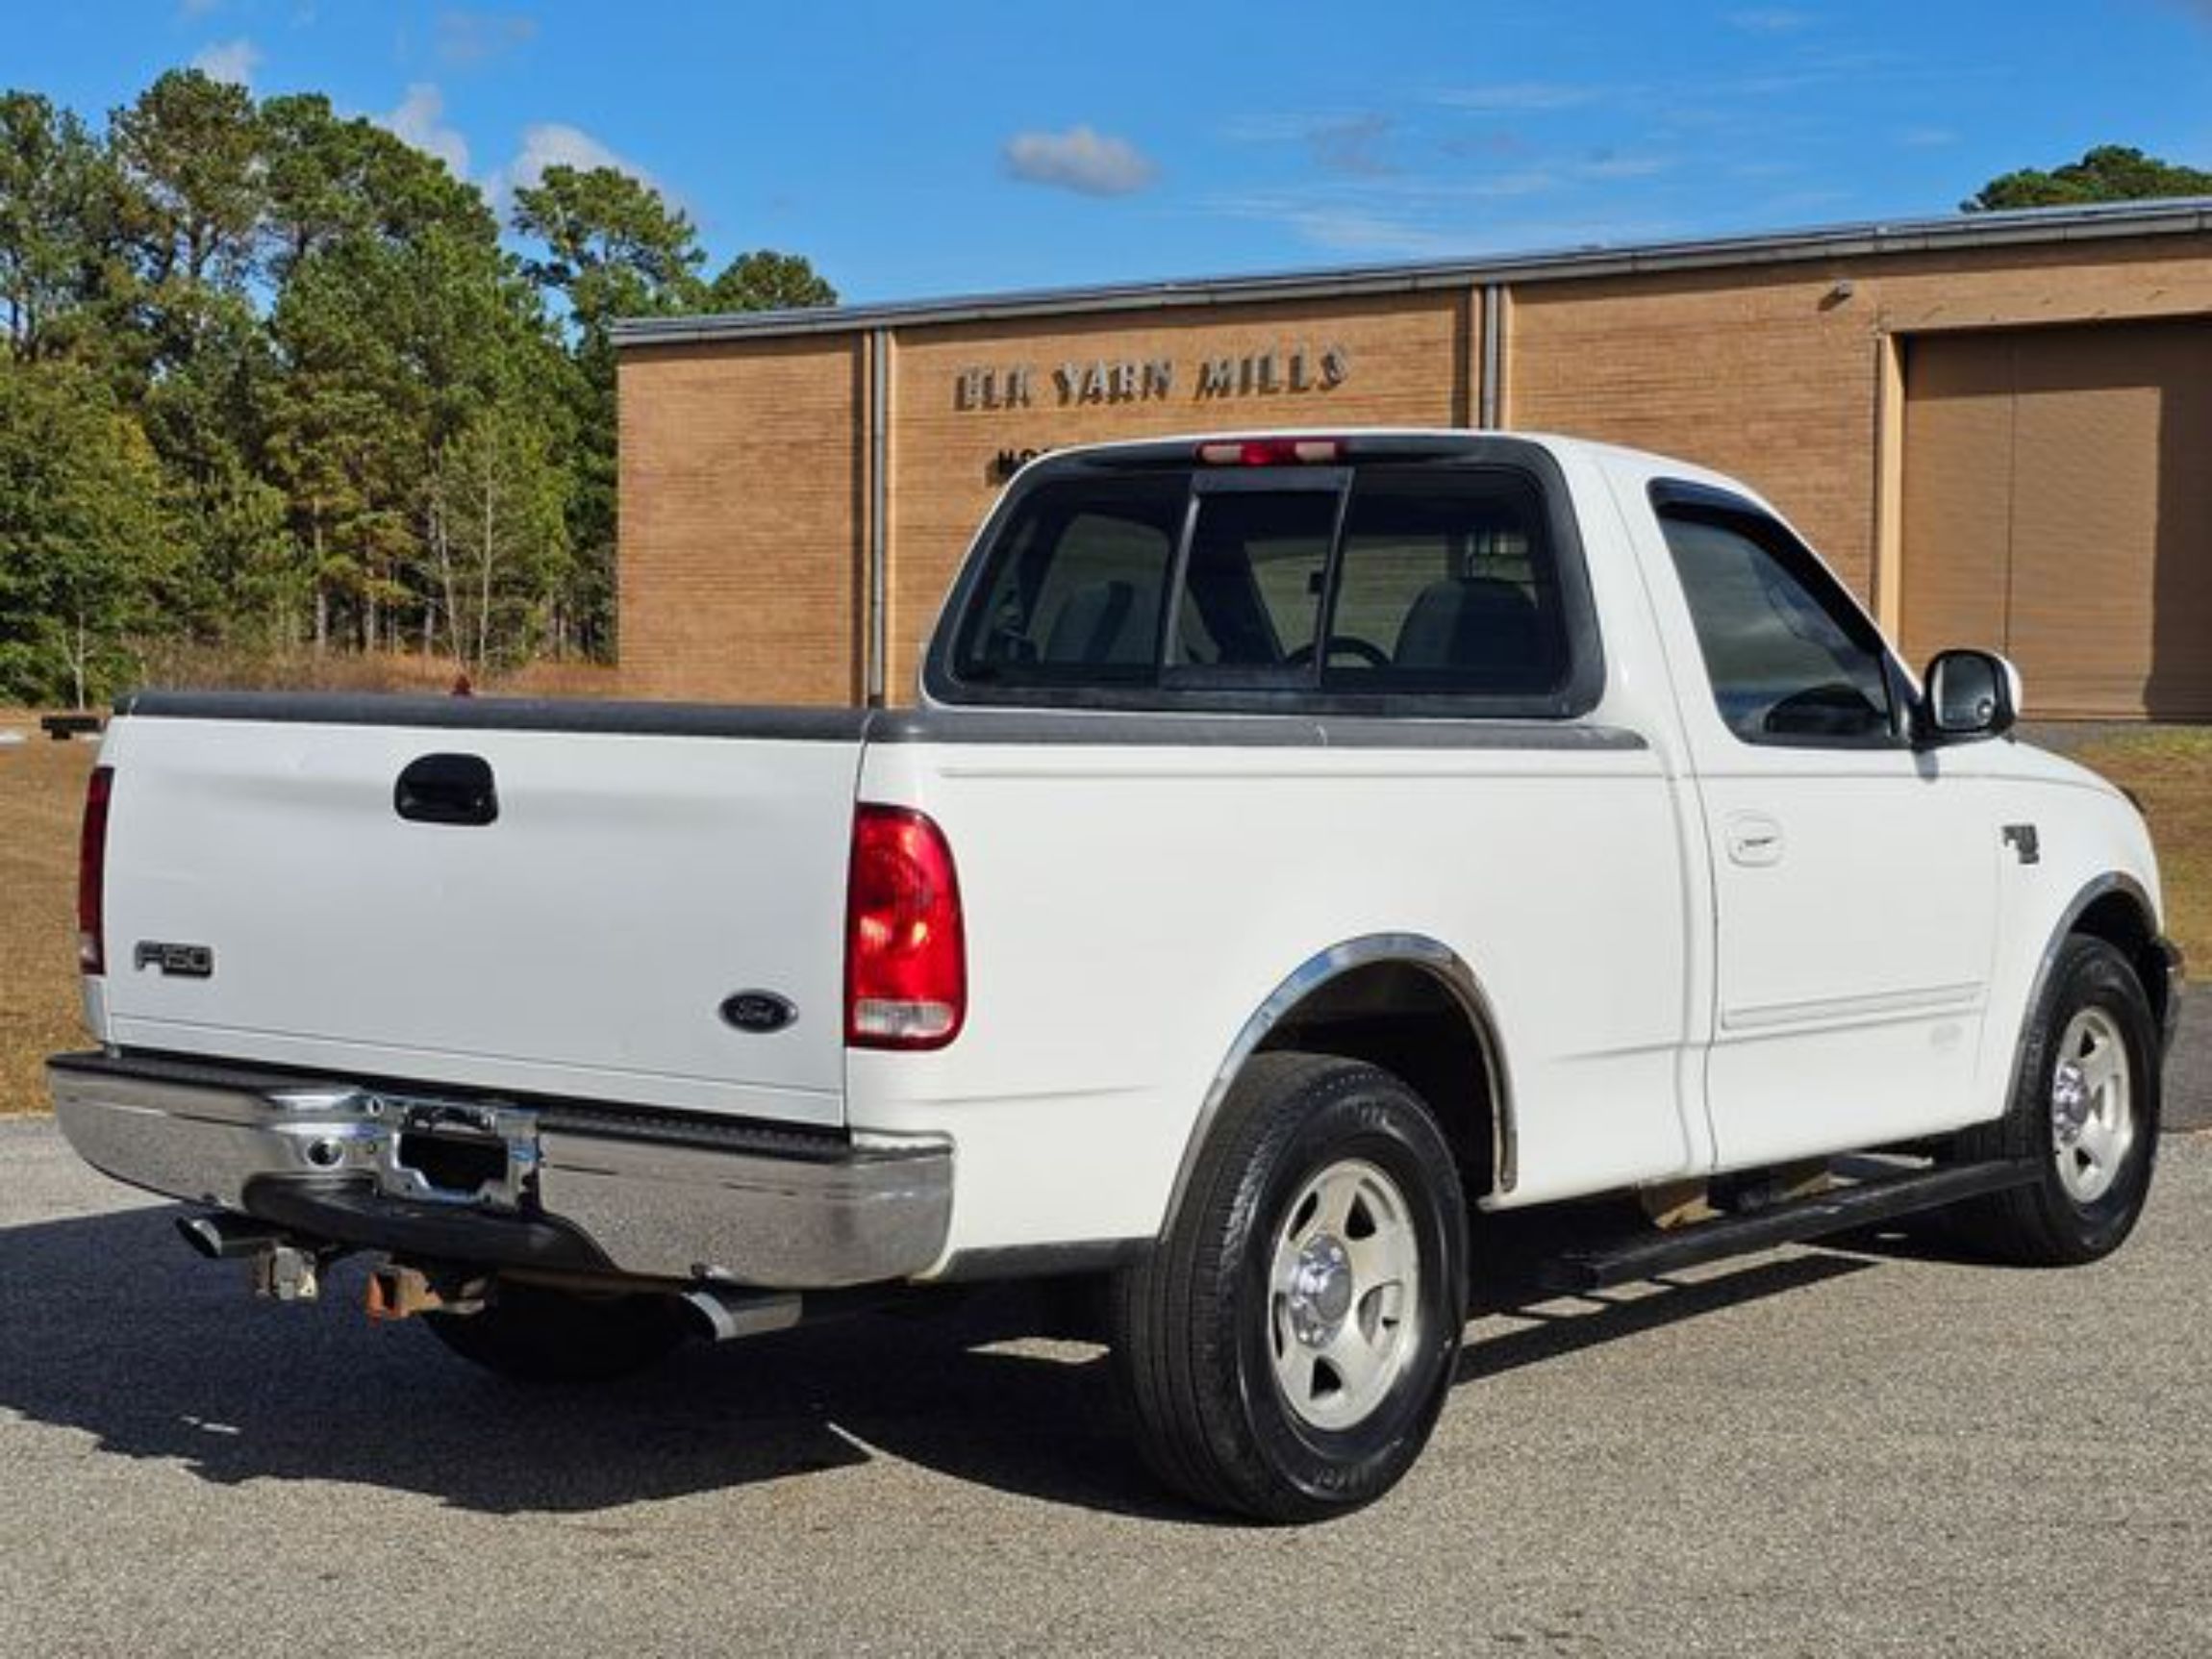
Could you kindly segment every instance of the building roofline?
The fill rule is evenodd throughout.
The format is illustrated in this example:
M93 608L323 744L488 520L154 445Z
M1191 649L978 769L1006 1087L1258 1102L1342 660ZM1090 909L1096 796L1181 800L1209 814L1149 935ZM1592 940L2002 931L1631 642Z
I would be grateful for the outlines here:
M1139 310L1408 293L1498 283L1526 283L1926 252L2001 245L2029 245L2212 232L2212 196L1832 225L1775 233L1613 246L1602 245L1442 262L1354 266L1207 279L1042 289L869 305L616 320L611 334L617 347L847 333L879 329Z

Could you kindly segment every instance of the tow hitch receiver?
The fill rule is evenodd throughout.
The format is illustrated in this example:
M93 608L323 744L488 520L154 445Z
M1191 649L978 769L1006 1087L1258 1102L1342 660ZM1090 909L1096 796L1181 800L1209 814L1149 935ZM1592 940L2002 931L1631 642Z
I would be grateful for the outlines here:
M372 1270L367 1281L364 1309L373 1321L398 1321L426 1313L469 1315L482 1312L490 1289L484 1278L465 1279L441 1275L436 1279L419 1269L388 1262Z
M210 1260L242 1260L247 1264L250 1285L254 1295L285 1302L314 1300L319 1296L321 1267L338 1252L332 1247L293 1238L282 1230L236 1214L220 1212L177 1219L179 1234L196 1252Z
M321 1262L316 1251L289 1244L273 1244L250 1257L252 1288L255 1295L284 1302L314 1300L319 1298Z

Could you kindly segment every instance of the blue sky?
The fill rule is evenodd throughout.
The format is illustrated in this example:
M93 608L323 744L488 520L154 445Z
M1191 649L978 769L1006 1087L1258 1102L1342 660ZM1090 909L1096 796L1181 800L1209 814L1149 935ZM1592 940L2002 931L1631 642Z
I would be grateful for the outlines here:
M651 178L692 213L716 260L762 244L805 253L853 300L1528 250L1947 213L1994 172L2063 162L2105 140L2212 167L2212 0L2111 0L2111 4L1753 3L1356 4L902 5L556 4L471 8L363 0L77 0L27 12L7 34L0 77L98 115L170 65L196 62L260 91L323 89L345 111L373 115L496 190L548 162L616 160Z

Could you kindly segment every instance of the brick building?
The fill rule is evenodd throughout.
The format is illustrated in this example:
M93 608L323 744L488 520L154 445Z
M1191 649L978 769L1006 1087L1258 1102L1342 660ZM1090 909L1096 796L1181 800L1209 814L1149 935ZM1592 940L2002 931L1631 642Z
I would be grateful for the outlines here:
M2212 200L1953 218L1638 248L793 313L630 322L619 329L621 643L626 687L636 694L747 701L907 701L939 597L1010 467L1033 451L1091 440L1265 426L1475 425L1572 433L1671 452L1744 476L1790 515L1919 661L1942 644L1989 644L2016 658L2035 714L2212 718Z

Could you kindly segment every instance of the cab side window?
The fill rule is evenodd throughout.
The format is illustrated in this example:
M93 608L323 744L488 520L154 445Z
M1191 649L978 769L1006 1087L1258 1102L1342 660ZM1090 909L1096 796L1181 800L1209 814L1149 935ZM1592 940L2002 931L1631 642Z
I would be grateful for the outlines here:
M1662 530L1688 604L1719 711L1729 728L1746 742L1803 746L1884 746L1898 741L1893 694L1881 637L1815 557L1779 523L1754 512L1661 501L1657 504Z

